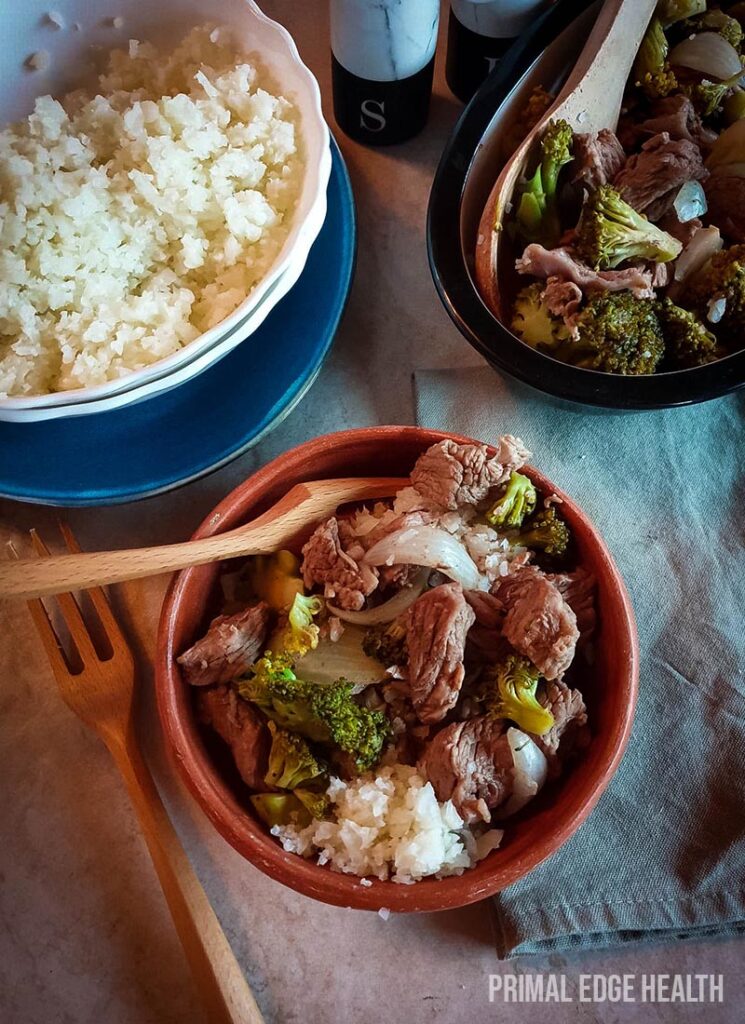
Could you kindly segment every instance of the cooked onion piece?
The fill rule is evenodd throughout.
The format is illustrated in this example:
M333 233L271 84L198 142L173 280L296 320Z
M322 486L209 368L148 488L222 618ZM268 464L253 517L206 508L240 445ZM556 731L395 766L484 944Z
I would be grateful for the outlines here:
M547 761L545 755L528 735L515 727L507 729L507 738L512 753L514 768L514 781L512 795L498 810L494 816L501 819L515 813L528 803L540 790L546 781L547 773Z
M482 575L462 544L452 535L441 529L431 526L406 527L381 539L364 555L364 562L374 566L404 564L426 566L438 570L462 585L466 589L488 589L488 581Z
M340 608L327 604L328 611L333 615L346 622L357 625L368 626L387 623L391 622L408 609L421 594L425 586L429 573L427 569L422 569L410 586L401 588L396 594L387 601L375 607L359 611L352 611Z
M670 51L669 64L690 68L718 80L722 81L735 75L743 69L737 50L717 32L702 32L683 40Z

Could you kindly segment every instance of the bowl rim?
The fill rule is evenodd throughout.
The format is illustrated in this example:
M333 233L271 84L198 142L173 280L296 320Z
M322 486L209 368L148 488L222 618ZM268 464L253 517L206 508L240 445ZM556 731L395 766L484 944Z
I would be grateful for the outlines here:
M168 377L172 372L186 367L233 335L243 322L250 319L265 305L265 317L277 300L275 284L296 259L302 268L323 222L322 212L331 171L330 131L323 115L320 87L315 76L301 58L295 40L284 26L264 13L254 0L245 0L247 20L253 19L264 24L277 35L287 50L288 62L297 68L299 79L304 82L313 116L312 124L302 123L300 128L305 150L312 139L318 147L317 161L304 167L304 185L308 190L307 209L301 219L295 218L278 254L266 273L241 303L226 317L177 351L138 370L131 371L120 378L92 386L40 395L0 398L0 408L21 415L25 412L59 409L117 397L142 388Z
M557 0L509 50L463 111L444 149L431 186L426 222L428 260L436 290L449 316L464 337L490 364L536 390L573 403L629 410L647 410L692 404L718 398L745 387L745 349L705 366L644 376L616 375L567 365L525 344L500 323L484 303L471 276L462 247L460 217L463 196L483 134L517 82L566 28L597 0Z
M333 905L375 911L386 908L396 912L418 912L452 909L486 898L526 875L560 848L588 817L613 777L630 738L638 692L639 670L639 646L633 607L622 578L603 539L584 511L540 472L528 466L528 473L541 488L552 488L586 529L601 568L616 594L623 623L624 648L619 655L625 665L628 699L621 717L614 722L597 765L561 823L527 848L513 851L520 863L488 869L498 850L461 875L438 880L428 878L409 886L375 879L370 887L362 887L357 876L338 873L285 851L220 782L217 771L204 771L180 714L178 695L185 686L175 663L174 633L183 596L201 567L187 568L173 577L166 592L159 621L155 667L155 684L158 709L168 752L186 786L221 835L254 866L295 891ZM474 443L473 439L447 432L409 426L383 426L348 430L315 438L280 455L237 486L208 514L194 533L194 538L214 535L241 523L243 508L281 480L288 466L310 465L316 455L360 441L385 447L403 439L424 447L450 437L459 443Z

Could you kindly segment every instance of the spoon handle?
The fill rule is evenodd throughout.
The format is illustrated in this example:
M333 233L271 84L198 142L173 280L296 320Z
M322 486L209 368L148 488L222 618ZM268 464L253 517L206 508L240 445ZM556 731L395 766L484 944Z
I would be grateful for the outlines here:
M169 572L205 563L254 554L270 553L288 545L317 521L332 514L341 504L391 496L408 483L406 478L350 478L338 480L319 481L296 485L273 506L248 524L220 534L174 544L124 550L58 555L44 558L0 561L0 598L31 598L98 586Z
M623 85L619 88L618 83L625 83L631 70L640 44L656 6L658 0L606 0L600 12L586 43L551 112L550 117L563 117L581 132L616 126L623 95Z

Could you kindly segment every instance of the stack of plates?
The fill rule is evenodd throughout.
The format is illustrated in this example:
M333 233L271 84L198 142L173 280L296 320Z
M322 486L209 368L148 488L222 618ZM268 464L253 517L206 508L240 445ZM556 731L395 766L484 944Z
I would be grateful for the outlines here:
M88 0L63 0L55 5L54 27L30 5L13 4L4 40L0 97L0 122L7 123L30 112L36 95L61 95L70 88L70 70L86 66L91 45L114 49L134 38L160 44L173 42L174 28L167 21L178 16L178 38L196 24L211 23L229 27L248 51L257 51L263 66L299 111L304 161L304 181L289 234L272 269L233 313L180 351L148 367L99 386L50 395L0 400L0 420L19 423L98 414L138 402L179 386L204 371L259 328L271 310L297 281L326 216L326 194L331 166L328 129L322 115L320 92L315 78L301 60L293 40L283 27L267 18L251 0L215 0L203 3L197 18L191 0L170 0L167 14L155 19L142 3L123 0L118 6L116 24ZM47 52L48 67L31 75L24 63L32 52Z
M55 22L38 3L12 5L0 47L0 125L28 115L38 94L61 95L80 84L79 71L87 66L89 50L125 47L132 37L170 46L193 26L208 23L230 27L249 52L257 52L280 91L299 109L306 174L290 234L270 273L226 320L177 353L145 369L98 387L38 397L0 400L0 496L66 506L118 503L167 490L209 472L255 443L299 401L313 381L332 342L351 285L356 241L353 197L344 163L323 119L318 85L285 29L264 16L252 0L174 0L155 8L138 0L118 0L115 20L108 7L96 0L55 0ZM49 52L48 68L31 74L23 64L31 53L43 50Z

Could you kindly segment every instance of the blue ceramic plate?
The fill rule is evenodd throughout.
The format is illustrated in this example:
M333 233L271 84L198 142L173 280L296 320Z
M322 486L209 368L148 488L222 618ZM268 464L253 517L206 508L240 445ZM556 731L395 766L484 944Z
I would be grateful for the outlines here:
M216 365L171 391L135 405L94 415L22 424L0 422L0 496L53 505L84 506L114 504L163 492L206 474L246 450L276 425L303 397L315 379L332 342L347 299L353 273L356 243L354 200L346 167L336 144L332 140L333 166L328 191L328 214L298 282L252 336L250 344L239 345Z

